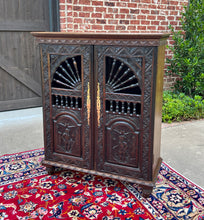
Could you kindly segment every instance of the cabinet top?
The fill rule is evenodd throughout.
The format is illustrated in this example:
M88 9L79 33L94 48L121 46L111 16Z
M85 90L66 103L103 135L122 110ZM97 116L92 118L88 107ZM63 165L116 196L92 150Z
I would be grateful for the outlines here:
M126 45L131 44L137 46L157 46L165 44L169 36L169 33L125 33L127 34L121 33L92 33L88 32L84 33L74 32L31 32L32 35L37 38L38 43L61 44L72 44L105 45Z

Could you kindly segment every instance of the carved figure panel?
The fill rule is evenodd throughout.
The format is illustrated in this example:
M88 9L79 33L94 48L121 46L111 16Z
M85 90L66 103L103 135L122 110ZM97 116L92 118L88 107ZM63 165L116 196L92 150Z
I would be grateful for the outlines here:
M106 156L107 160L106 162L115 164L119 164L125 166L129 166L137 168L138 166L138 160L139 144L138 146L139 138L139 132L136 132L134 127L132 125L125 121L115 121L110 127L106 127Z
M81 157L82 153L81 138L81 125L77 123L75 119L67 115L62 115L57 118L57 120L54 120L54 129L55 141L54 146L55 152L62 154L67 154L72 156Z

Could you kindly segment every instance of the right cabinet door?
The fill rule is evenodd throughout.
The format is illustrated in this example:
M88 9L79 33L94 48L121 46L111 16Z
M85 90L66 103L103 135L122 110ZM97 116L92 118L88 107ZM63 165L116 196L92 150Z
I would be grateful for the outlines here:
M152 151L151 124L151 106L152 100L151 96L153 87L152 82L154 62L154 58L155 49L150 47L138 47L104 46L95 46L94 53L95 67L94 65L95 78L94 82L97 89L95 94L96 100L96 113L97 117L95 125L96 138L95 149L95 162L96 170L109 173L120 176L143 179L147 180L151 178L151 155Z

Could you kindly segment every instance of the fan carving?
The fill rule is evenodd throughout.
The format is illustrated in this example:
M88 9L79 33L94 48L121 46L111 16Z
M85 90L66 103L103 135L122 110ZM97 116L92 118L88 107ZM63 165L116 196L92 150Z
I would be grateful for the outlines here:
M57 68L54 74L52 82L52 87L57 88L62 88L75 90L75 89L79 90L81 87L81 56L74 56L76 57L69 58L62 62Z
M107 55L106 60L106 88L107 92L118 93L132 94L136 94L141 95L141 90L139 86L138 80L135 73L132 71L130 67L121 61L115 58L109 57Z

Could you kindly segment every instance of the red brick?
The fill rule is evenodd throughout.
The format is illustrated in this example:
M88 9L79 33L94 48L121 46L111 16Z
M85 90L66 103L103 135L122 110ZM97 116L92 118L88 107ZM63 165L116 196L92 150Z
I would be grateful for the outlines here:
M73 24L67 24L67 28L72 29L73 29Z
M115 26L111 25L105 25L104 28L104 30L115 30Z
M138 26L137 29L140 30L146 30L147 29L146 26Z
M156 26L147 26L147 29L150 30L156 30Z
M82 7L78 6L73 6L73 10L76 11L81 11L82 9Z
M151 25L159 25L160 22L158 21L151 21Z
M141 20L139 19L144 20L146 19L146 15L139 15L138 14L137 19Z
M126 30L126 26L124 25L120 26L122 25L118 25L117 27L116 25L116 30Z
M128 3L128 7L131 8L137 8L137 3Z
M103 1L92 1L92 5L99 6L103 6Z
M161 24L162 25L168 26L168 21L162 21Z
M175 6L169 5L167 7L168 10L175 10Z
M84 21L84 23L89 24L95 24L96 22L96 20L91 18L89 19L85 18Z
M109 18L107 19L112 18L114 17L113 14L106 14L105 13L104 18Z
M117 25L119 21L120 20L108 20L108 24L113 24Z
M65 12L64 11L60 11L60 17L65 17Z
M152 4L152 1L150 0L142 0L143 4L144 3Z
M59 8L61 10L65 10L65 5L60 5Z
M102 14L100 13L92 13L91 16L93 18L102 18Z
M168 16L167 19L170 20L174 20L176 18L173 16Z
M150 21L144 20L142 20L141 23L141 25L149 25L150 23Z
M158 5L156 4L150 4L149 3L148 8L153 9L157 9Z
M61 18L60 21L60 23L65 23L66 22L66 18Z
M178 15L178 11L170 11L170 15Z
M140 21L138 20L132 20L131 19L130 24L135 24L136 25L140 24Z
M102 7L96 7L95 10L97 12L106 12L106 8Z
M111 7L115 6L115 3L113 2L105 2L105 6L111 6Z
M166 30L166 27L162 26L158 26L158 30Z
M181 20L181 16L177 16L176 15L175 20L180 21Z
M84 6L83 9L83 11L86 11L93 12L94 8L90 6L88 7L89 6Z
M156 18L156 16L154 15L148 15L147 18L149 20L155 20Z
M78 4L81 4L90 5L91 0L90 2L90 0L78 0Z
M166 17L164 16L157 16L157 20L166 20Z
M120 20L120 22L118 23L123 24L129 24L129 20Z
M140 12L140 10L138 9L130 9L130 13L137 14L141 13Z
M96 23L99 24L106 24L106 19L96 19Z
M90 13L80 12L79 13L79 17L87 17L85 18L90 17Z
M144 14L150 14L150 10L141 10L141 13Z
M124 8L128 5L126 3L118 2L116 6L118 7L122 7L121 8L123 7Z
M78 29L78 24L74 24L74 29Z
M170 0L169 5L178 5L178 1L171 1Z
M67 10L72 11L73 10L73 6L72 5L68 5L67 8Z
M168 4L169 2L169 0L161 0L161 4Z
M84 21L80 18L74 18L74 21L72 22L77 23L82 23Z
M80 24L79 27L80 29L85 30L89 30L91 27L91 25L87 24Z
M177 26L178 24L178 22L176 21L172 21L169 23L173 26Z
M118 8L108 8L108 13L118 13Z
M71 17L72 19L73 15L73 12L67 12L67 17Z
M136 30L136 26L128 26L128 28L126 29L131 30Z
M66 28L66 24L62 24L61 22L60 26L61 30L67 29Z
M120 9L120 13L128 14L129 13L129 9Z
M92 25L92 29L97 30L102 30L102 26L100 25Z
M116 13L115 18L122 19L126 18L125 17L125 15L123 14L117 14Z
M157 10L151 10L151 14L159 14L159 11Z
M133 20L137 19L136 18L136 15L132 14L128 14L126 17L126 19Z

